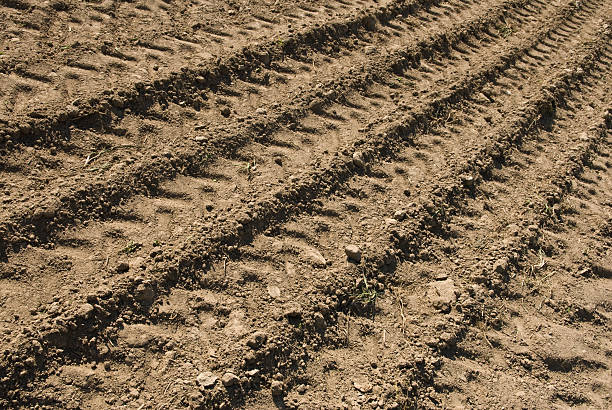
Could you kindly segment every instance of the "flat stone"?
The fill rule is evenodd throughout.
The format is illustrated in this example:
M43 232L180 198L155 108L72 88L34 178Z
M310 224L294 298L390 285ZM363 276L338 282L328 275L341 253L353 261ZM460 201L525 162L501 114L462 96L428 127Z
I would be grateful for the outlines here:
M372 391L372 385L368 382L364 382L354 381L353 384L356 390L360 391L362 393L368 393Z
M306 251L305 255L307 259L308 259L312 266L317 267L325 267L327 263L327 260L322 256L320 252L314 249L311 249Z
M270 284L267 288L267 291L270 297L275 298L279 298L280 296L280 291L279 287L271 285Z
M212 372L201 372L196 378L196 380L199 386L204 388L208 388L213 387L218 379Z

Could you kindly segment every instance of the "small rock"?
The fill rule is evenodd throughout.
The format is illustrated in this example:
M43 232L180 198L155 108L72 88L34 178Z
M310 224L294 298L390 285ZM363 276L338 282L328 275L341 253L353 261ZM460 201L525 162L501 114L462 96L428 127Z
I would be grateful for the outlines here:
M196 142L202 142L207 140L207 137L203 136L196 136L195 139Z
M372 391L372 386L370 383L366 382L362 382L354 381L353 384L355 388L356 389L362 393L368 393Z
M133 334L126 337L125 342L128 347L137 348L142 348L147 346L152 340L152 336L145 334L139 333L137 334Z
M377 23L376 19L372 16L368 16L363 20L363 24L367 30L372 31L373 31L376 29Z
M475 179L474 177L470 175L467 175L462 177L462 182L465 187L469 188L473 188L475 185Z
M314 249L313 249L306 251L306 256L310 262L314 267L325 267L327 263L326 259L322 256L320 252Z
M347 245L345 248L345 252L349 260L354 262L358 264L361 260L362 255L361 250L357 245L354 245L350 244L352 245Z
M260 373L259 369L253 369L246 372L246 374L250 377L255 377Z
M222 116L226 117L226 118L230 116L231 112L231 110L227 107L225 107L220 111Z
M314 321L315 327L317 331L322 332L326 329L327 325L327 324L323 315L319 312L318 312L314 314Z
M496 261L493 267L494 272L498 273L499 274L505 274L509 266L509 259L504 257Z
M88 319L92 314L94 310L94 308L91 304L87 303L83 303L85 304L80 305L75 315L78 318Z
M273 396L276 397L283 395L284 389L284 384L282 381L274 380L271 384L271 391Z
M366 46L364 50L365 54L367 55L371 55L376 53L377 52L377 48L374 46Z
M403 221L406 217L406 211L404 210L399 210L395 212L393 218L394 219L398 221Z
M144 283L140 283L136 289L134 295L135 299L141 303L146 304L152 304L155 298L155 293L150 284Z
M145 259L141 257L137 257L129 261L130 269L136 269L134 270L146 268Z
M297 304L289 304L286 308L284 312L284 316L288 318L297 319L298 319L302 317L302 311L301 307Z
M356 151L353 155L352 160L354 165L360 168L364 168L365 166L365 162L363 153L359 151Z
M213 387L216 382L219 379L211 372L201 372L196 378L196 380L199 386L203 388L208 388Z
M230 387L235 385L238 384L239 380L238 375L237 377L234 373L228 372L226 372L222 377L221 379L222 383L225 387Z
M137 399L140 395L140 393L137 389L133 388L132 387L129 391L129 396L133 398L133 399Z
M439 273L438 273L435 278L438 281L443 281L447 279L448 279L448 274L443 272Z
M265 332L261 331L257 331L247 340L246 344L253 349L257 349L261 347L266 341L267 339L267 335Z
M255 113L259 115L264 115L268 112L267 111L265 108L261 107L256 109Z
M120 262L115 269L116 272L119 273L124 273L129 271L130 267L128 263L126 262Z
M280 296L280 291L279 287L271 285L270 284L267 288L268 293L270 297L275 298L279 298Z
M299 384L296 389L298 393L304 395L307 390L307 386L303 384Z

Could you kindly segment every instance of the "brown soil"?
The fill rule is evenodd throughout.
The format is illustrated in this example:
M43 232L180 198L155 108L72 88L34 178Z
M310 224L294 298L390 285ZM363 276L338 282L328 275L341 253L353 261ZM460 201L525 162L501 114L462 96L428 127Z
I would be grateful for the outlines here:
M207 408L384 409L429 408L612 408L612 20L612 4L605 0L452 0L150 1L0 0L0 408Z

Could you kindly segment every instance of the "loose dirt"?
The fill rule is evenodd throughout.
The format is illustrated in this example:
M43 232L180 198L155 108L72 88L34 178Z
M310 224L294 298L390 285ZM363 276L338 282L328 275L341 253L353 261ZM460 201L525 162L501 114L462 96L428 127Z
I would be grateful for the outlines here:
M558 1L521 0L253 1L56 1L0 0L0 407L5 408L399 409L416 408L612 408L612 80L612 4L604 0Z

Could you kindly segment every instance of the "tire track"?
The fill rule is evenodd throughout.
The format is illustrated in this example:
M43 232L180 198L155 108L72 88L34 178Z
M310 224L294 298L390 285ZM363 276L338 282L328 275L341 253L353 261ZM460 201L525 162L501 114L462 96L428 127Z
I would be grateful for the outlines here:
M579 78L581 76L586 74L583 73L579 74L573 73L570 75L571 74L567 74L564 76L564 80L569 79L575 78ZM597 55L597 52L599 52L602 50L598 50L594 52L594 55ZM560 83L558 84L563 85L564 83L564 81L560 81ZM157 283L153 282L153 286L157 285L155 284ZM188 263L190 262L186 261L187 264L190 264ZM148 283L151 284L151 282Z
M44 143L59 142L65 137L70 127L102 129L109 127L116 112L122 114L127 106L135 111L142 112L161 99L197 107L202 102L195 97L200 95L201 91L217 87L231 78L248 78L254 70L289 57L299 56L304 52L327 46L331 39L340 39L358 32L376 30L378 22L384 24L401 15L408 15L419 10L442 2L426 0L395 0L386 5L378 6L374 9L353 14L337 21L326 22L317 27L312 27L284 38L269 40L255 47L246 47L232 55L224 56L200 69L187 68L152 81L140 81L127 89L109 93L104 91L98 97L82 103L83 108L73 107L59 114L6 127L3 131L3 144L8 139L13 144L36 144L41 135L50 139ZM114 46L107 48L116 53Z
M461 350L467 345L474 347L474 338L481 339L488 350L487 334L503 334L506 319L500 310L503 305L499 299L508 297L508 288L518 284L517 272L530 272L541 243L542 226L561 222L553 214L544 211L563 199L580 176L589 159L609 134L610 125L609 100L604 92L605 80L593 76L586 84L575 83L568 98L559 98L560 106L551 121L554 128L534 127L522 138L519 133L493 174L484 167L484 180L455 205L447 204L458 211L447 223L452 235L431 238L417 247L429 253L424 259L407 257L415 248L397 243L392 232L390 242L385 242L388 232L402 229L388 226L380 232L355 233L362 241L368 235L380 238L381 246L373 245L371 249L384 249L394 242L401 261L387 272L378 262L389 255L374 256L368 283L373 287L383 270L384 293L376 303L376 319L352 317L351 346L331 347L309 362L311 369L297 378L310 386L306 394L294 392L285 399L293 408L315 400L325 400L340 406L355 400L370 400L371 392L362 399L351 393L355 377L355 357L362 357L364 365L357 372L370 383L383 388L376 396L399 405L423 408L443 406L449 399L448 392L461 385L456 374L462 368L455 363L465 357L468 370L470 361L480 362L473 352ZM443 288L450 281L458 296L447 306L424 307L424 299L435 306L437 301L428 289ZM574 112L582 104L595 108L594 113L575 121ZM263 408L269 399L264 395L248 407ZM477 376L471 385L478 390L489 383ZM337 371L324 370L327 360L337 359ZM384 367L384 375L368 366L372 361ZM598 74L610 76L610 59ZM596 89L596 96L580 96L586 89ZM524 202L535 200L535 205L525 213ZM342 402L338 402L338 391L348 392ZM398 386L385 385L390 380L403 380ZM397 357L397 361L381 360L381 356ZM468 397L480 400L478 393L467 393ZM357 332L360 326L369 330L365 335ZM384 204L387 214L395 209ZM367 186L367 181L359 181L356 185ZM347 315L338 318L347 324ZM520 301L520 295L509 297ZM457 189L465 189L459 181ZM404 325L412 332L404 333ZM546 405L546 397L538 405ZM533 377L534 384L542 383ZM381 340L385 331L385 345ZM516 163L523 165L515 170ZM589 129L584 133L574 132Z
M16 90L20 97L1 109L5 118L25 120L63 111L70 102L80 99L84 101L106 90L108 84L116 84L121 89L130 89L137 81L162 79L186 66L194 65L194 60L214 60L229 48L240 49L257 41L292 37L294 30L285 15L301 3L278 2L275 7L265 8L258 2L252 2L250 8L263 8L260 14L275 24L270 24L254 19L249 8L221 10L213 4L206 5L177 0L171 8L161 3L144 5L128 2L90 5L64 1L51 4L26 4L23 11L11 10L6 12L7 35L2 39L10 43L3 51L0 72L17 75L7 77L0 90L10 90L13 81L17 87L24 81L32 85L33 90ZM352 19L369 6L383 7L393 5L393 2L363 2L335 7L333 14L319 2L308 2L313 8L312 12L298 12L296 16L305 27ZM33 77L46 78L44 82L30 81ZM29 105L21 102L21 98L31 100ZM31 109L33 100L37 109Z
M302 316L303 328L312 330L312 340L308 340L307 344L316 349L321 343L317 336L318 332L314 323L315 313L309 310L313 309L326 316L326 320L330 320L329 315L329 308L321 308L315 301L325 299L325 293L319 297L315 297L313 302L313 292L308 286L301 288L297 292L300 283L304 284L312 281L315 287L320 287L329 291L334 295L339 295L332 291L347 288L351 289L346 295L347 299L340 297L337 306L340 310L350 309L352 305L359 313L359 305L357 300L350 301L350 298L357 297L352 293L352 285L360 273L346 269L349 272L343 272L343 268L332 268L331 272L327 271L336 281L342 279L343 283L334 282L330 284L329 278L317 278L317 271L309 274L303 271L299 271L300 259L295 260L286 252L292 250L297 250L301 253L304 253L303 245L299 246L299 239L308 238L308 242L312 243L317 231L309 232L313 224L305 221L298 220L287 224L285 229L281 229L280 241L287 243L281 247L275 245L271 238L262 238L254 242L254 250L247 247L241 252L240 257L235 257L231 259L237 259L232 264L228 264L228 272L232 272L223 277L219 270L224 271L219 265L217 273L211 272L213 277L209 279L205 287L210 287L212 293L218 295L219 287L222 287L224 294L231 295L231 299L241 298L244 300L252 300L259 297L260 294L266 292L265 287L266 282L276 283L273 274L274 270L285 270L289 271L286 266L279 266L272 261L277 258L271 255L277 252L269 249L282 249L279 256L283 259L292 260L291 265L298 271L299 279L292 277L280 281L279 286L282 286L283 290L290 293L283 301L290 300L295 301L302 305L304 310L300 313ZM255 348L255 357L252 362L247 361L243 368L247 372L255 368L262 372L265 368L265 372L272 375L276 372L280 372L284 377L285 388L289 388L296 382L292 380L291 364L284 362L289 359L298 362L304 360L313 360L312 357L305 359L303 355L302 348L289 340L275 336L271 342L276 346L293 345L292 349L296 349L299 353L291 354L284 349L275 352L274 348L270 349L266 349L262 352ZM220 357L230 356L230 358L225 366L218 370L219 375L223 374L224 369L235 369L241 366L236 358L249 357L248 354L250 347L244 347L245 351L235 352L236 346L232 344L227 351L223 350ZM375 273L373 277L368 276L371 286L377 286L377 279L380 280L380 272L386 270L378 263L379 259L387 257L387 255L374 255L366 264L372 267L368 272ZM250 303L248 305L248 315L244 322L249 323L248 317L258 318L268 316L274 317L274 313L270 314L265 312L274 312L274 308L270 308L262 306L258 307ZM136 324L128 322L128 328L142 324L143 328L137 328L143 331L149 333L151 328L159 328L163 329L167 326L171 326L172 321L161 320L159 324L154 320L152 324L146 325L140 321L136 321ZM257 324L259 328L263 328L268 335L275 335L291 333L291 327L283 330L276 328L274 322L270 325L272 328L267 327L259 321ZM215 404L222 405L225 399L214 396L220 392L215 391L210 398L205 395L204 400L212 400L203 402L200 404L206 408ZM168 309L175 309L180 310L181 303L176 299L178 298L177 294L183 294L183 299L185 296L183 291L172 292L169 298L169 305ZM246 387L241 383L242 389L249 390L250 383L260 385L262 376L260 372L257 376L253 376L250 381L246 383ZM239 388L237 390L230 388L229 391L230 396L241 401L244 396L245 392ZM276 302L271 298L265 305L271 304L274 306L285 306L284 310L287 311L286 304ZM457 341L460 341L462 329L456 329L453 334ZM342 334L330 337L331 343L337 343ZM338 243L338 238L324 238L324 242ZM190 362L190 355L181 356L180 362ZM291 281L298 280L298 287L293 287L286 281ZM328 223L329 226L335 226L337 219L333 218ZM424 384L428 379L422 380L410 378L409 381L417 381ZM115 366L121 366L121 364L113 360L111 368L115 368ZM233 312L237 309L229 302L230 307L225 307ZM277 354L278 360L271 360L268 356ZM431 324L431 328L428 332L439 332L434 329L435 324ZM436 341L434 346L441 346L441 343L447 343L447 341L440 342ZM270 362L279 364L270 368L267 366ZM429 351L421 352L422 356L430 355ZM414 224L410 217L406 224L410 225ZM335 261L339 259L338 255L334 255L331 259ZM162 318L167 317L169 311L164 311ZM233 283L228 286L227 284L223 285L228 279ZM303 338L302 334L298 333L293 337ZM236 405L236 401L225 402L231 405ZM364 181L365 182L356 184L360 186L364 186L368 183ZM135 377L141 378L142 374L136 373ZM459 181L458 186L462 187L463 182ZM373 236L383 237L375 232ZM380 247L374 246L373 248L383 249L386 247ZM230 313L230 322L227 326L231 324L232 313ZM387 272L385 276L390 276L392 272ZM374 199L368 199L363 202L369 202ZM518 143L519 140L518 136L514 143ZM296 227L302 227L301 230L296 230ZM385 280L380 281L388 286ZM312 217L305 217L304 219L308 220ZM337 224L344 225L345 221ZM184 345L180 349L187 349ZM269 397L266 402L269 406ZM406 367L406 362L401 365ZM245 275L254 275L255 277L247 276ZM291 323L291 315L288 322ZM296 379L300 380L299 374ZM574 166L572 164L567 170ZM537 119L537 114L533 116ZM219 363L216 358L215 363ZM421 376L427 376L427 372L425 374ZM221 388L222 392L226 388ZM251 279L245 279L246 276ZM263 312L258 309L264 309ZM314 294L320 293L315 291ZM512 120L508 123L512 124ZM507 129L511 129L510 125ZM281 239L284 235L285 239ZM358 322L354 322L356 326Z
M319 91L307 94L301 107L283 112L265 125L257 123L246 132L242 131L191 149L184 155L169 153L152 161L146 160L143 165L126 176L121 175L114 181L105 180L102 187L100 183L76 189L76 194L51 201L46 200L36 205L34 214L21 210L17 213L27 215L3 227L4 232L14 232L12 241L3 245L6 253L6 247L11 246L16 250L29 243L45 243L48 239L49 234L66 224L71 224L70 218L89 219L91 214L107 213L112 211L113 206L136 191L132 187L138 187L145 192L155 188L162 181L167 178L173 178L180 169L189 168L192 173L196 173L209 162L209 158L228 156L227 152L233 152L253 138L257 141L265 142L268 134L278 130L278 124L291 123L307 113L306 107L317 106L323 108L342 96L333 93L323 100L318 97ZM398 70L407 61L415 62L432 55L430 49L441 48L443 55L451 50L453 46L476 36L492 24L508 17L505 10L518 7L518 3L509 2L494 13L485 13L486 19L477 18L472 21L431 37L416 46L409 46L406 51L398 53L381 68L376 63L369 69L370 73L358 78L341 80L335 86L343 90L350 90L363 87L372 82L372 77L376 77L390 69ZM58 218L59 210L68 208L80 210ZM560 15L571 10L573 6L569 5L559 11ZM90 199L89 192L97 192L98 201ZM87 209L80 209L87 203ZM263 138L256 135L263 133ZM32 229L35 225L39 230ZM333 82L327 87L334 86ZM49 221L52 216L55 220Z

